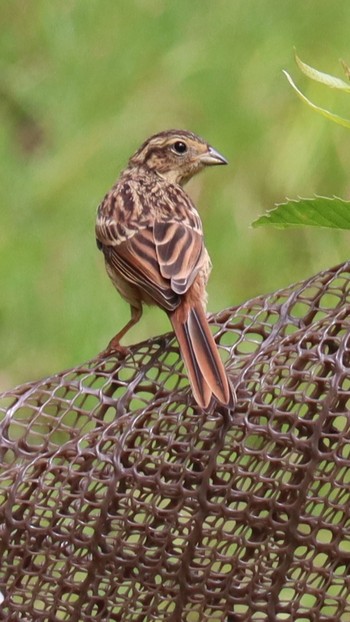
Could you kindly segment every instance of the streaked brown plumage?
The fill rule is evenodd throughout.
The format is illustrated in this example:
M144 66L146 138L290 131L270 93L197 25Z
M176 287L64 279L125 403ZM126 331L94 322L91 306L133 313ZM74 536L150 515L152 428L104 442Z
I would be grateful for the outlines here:
M193 203L182 187L191 177L208 165L225 164L226 160L203 140L189 131L169 130L155 135L148 139L130 159L128 165L98 208L96 227L97 244L104 254L107 271L116 288L131 306L131 319L121 331L113 338L108 347L110 351L121 349L120 340L142 315L142 304L156 304L167 312L177 337L196 401L201 407L207 408L213 395L218 402L231 407L234 403L234 395L221 360L205 314L206 297L206 285L211 268L211 262L203 242L202 223Z

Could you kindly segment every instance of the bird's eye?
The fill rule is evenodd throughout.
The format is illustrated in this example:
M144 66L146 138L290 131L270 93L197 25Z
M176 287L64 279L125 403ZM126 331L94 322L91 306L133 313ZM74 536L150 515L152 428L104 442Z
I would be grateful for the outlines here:
M173 146L174 151L178 154L182 154L186 152L187 150L187 145L182 141L176 141Z

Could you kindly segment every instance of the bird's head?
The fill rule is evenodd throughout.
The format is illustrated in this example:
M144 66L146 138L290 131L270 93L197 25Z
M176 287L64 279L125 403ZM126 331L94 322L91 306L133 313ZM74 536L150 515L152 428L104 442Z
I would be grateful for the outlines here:
M183 130L169 130L154 135L145 141L135 154L130 158L129 166L143 166L159 175L171 183L184 184L194 175L207 166L223 164L227 164L227 160L205 141L201 138L191 132Z

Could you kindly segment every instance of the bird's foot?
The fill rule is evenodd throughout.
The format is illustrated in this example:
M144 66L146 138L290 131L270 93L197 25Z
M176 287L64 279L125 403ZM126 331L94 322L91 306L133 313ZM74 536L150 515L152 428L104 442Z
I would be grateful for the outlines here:
M127 356L131 354L131 349L120 344L119 340L113 338L109 343L107 347L99 354L99 358L105 358L111 355L116 355L118 359L123 359Z

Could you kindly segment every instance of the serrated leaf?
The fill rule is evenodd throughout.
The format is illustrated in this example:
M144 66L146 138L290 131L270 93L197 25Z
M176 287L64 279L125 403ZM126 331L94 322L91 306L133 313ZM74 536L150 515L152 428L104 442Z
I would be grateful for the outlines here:
M341 79L326 73L320 71L303 62L298 56L295 51L295 59L297 64L302 72L309 78L313 80L323 84L331 88L339 89L350 93L350 85Z
M287 200L285 203L277 204L276 207L260 217L251 224L255 228L260 226L271 225L281 228L285 228L293 226L311 226L338 229L350 229L350 201L346 201L337 197L326 197L316 196L313 198L302 198Z
M316 105L309 100L298 88L287 71L283 70L283 72L286 76L289 82L301 100L314 110L325 117L338 124L349 129L350 129L350 120L346 119Z

